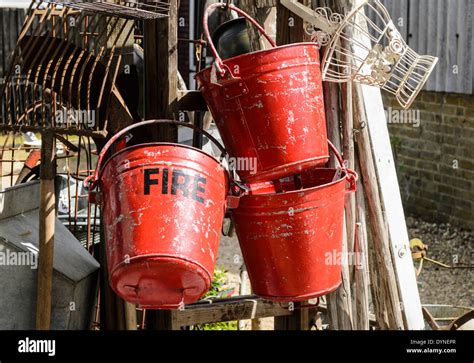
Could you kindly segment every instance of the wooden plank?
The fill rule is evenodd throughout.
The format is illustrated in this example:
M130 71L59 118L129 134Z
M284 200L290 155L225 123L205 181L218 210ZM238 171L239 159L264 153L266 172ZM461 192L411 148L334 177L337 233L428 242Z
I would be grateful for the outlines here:
M408 233L396 171L381 93L378 88L360 85L360 94L367 119L368 131L370 135L377 179L380 185L380 197L384 207L384 214L390 238L390 248L396 275L403 313L407 329L414 330L424 330L424 324L419 293L410 250ZM361 156L361 169L369 161L367 156L364 160ZM392 301L395 301L395 291L391 291ZM358 3L364 0L354 0ZM393 313L397 313L396 306Z
M288 309L288 304L278 303L267 301L255 296L240 296L236 298L214 300L211 302L202 302L186 305L184 310L180 311L177 315L177 320L176 324L180 326L187 326L199 324L205 324L215 322L241 320L253 319L277 316L288 316L294 313Z
M169 0L169 17L151 21L145 21L145 37L144 41L145 53L145 113L147 119L174 119L177 111L176 107L178 99L178 48L177 44L178 34L178 0ZM180 329L176 322L178 311L150 310L146 313L148 329L169 330ZM151 128L150 133L154 139L173 142L177 140L177 128L169 125L163 125L159 128Z
M373 153L368 129L369 115L367 109L370 101L363 93L361 85L356 85L354 92L354 98L356 114L354 121L356 127L359 131L357 134L358 154L360 162L361 175L367 199L368 213L372 236L371 241L373 244L370 249L374 251L373 258L370 263L376 267L373 268L378 276L378 291L373 295L373 299L379 300L375 303L376 308L381 310L376 311L377 318L383 326L385 319L385 313L387 317L388 328L397 330L403 328L403 322L399 303L400 301L398 293L397 281L391 255L389 236L385 223L382 207L382 202L377 181L379 177L373 158ZM378 93L380 97L380 91L374 88Z
M390 240L390 245L398 283L403 310L408 329L423 330L424 326L421 305L413 263L411 257L408 234L393 156L388 129L385 116L384 108L380 90L367 86L360 86L368 122L368 128L371 140L378 179L380 183L380 194L383 202Z
M365 195L362 183L359 179L356 195L356 225L355 246L354 250L355 254L355 270L354 274L355 294L355 328L358 330L369 330L370 319L369 316L369 287L370 281L369 277L368 256L367 224L366 217ZM356 171L360 174L359 160L356 157Z
M362 91L366 108L369 129L380 186L381 197L385 207L385 214L390 238L392 254L394 259L401 300L408 329L423 330L424 324L421 309L421 305L413 263L411 257L408 234L393 156L390 144L390 138L386 122L381 122L385 116L381 94L377 89L363 86Z
M325 108L327 124L328 139L333 143L338 150L341 150L341 146L339 122L340 113L339 104L339 86L334 83L324 82L323 87L325 103ZM332 330L339 330L337 303L337 297L333 292L327 296L329 327ZM334 158L330 158L329 167L333 168L337 167L337 162Z
M309 330L310 326L309 321L309 310L301 307L304 303L295 303L294 306L295 309L291 315L283 316L279 316L275 317L275 325L274 330L297 331L302 331Z
M303 20L298 16L289 11L286 7L282 5L279 0L277 7L277 22L276 41L277 45L280 45L293 43L300 42L305 38L305 33L303 27Z
M169 17L161 19L145 22L145 79L146 99L145 106L147 119L174 119L176 115L176 106L178 99L178 63L177 30L178 26L177 17L178 13L177 0L170 0L170 6ZM154 132L154 137L171 141L177 140L177 131L175 127L163 125L158 132Z
M4 14L5 9L0 9L0 24L2 24L2 26L0 26L0 77L2 78L5 76L6 68L4 64L4 54L5 48L4 33L3 29L4 19L3 20ZM2 83L1 81L0 84Z

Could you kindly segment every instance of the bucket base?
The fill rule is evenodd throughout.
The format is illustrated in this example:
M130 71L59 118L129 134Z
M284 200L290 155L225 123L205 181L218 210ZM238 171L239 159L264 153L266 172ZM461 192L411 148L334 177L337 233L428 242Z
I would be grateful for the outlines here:
M255 290L255 294L264 299L277 302L299 302L308 300L320 297L328 294L336 290L341 284L339 281L336 285L325 290L320 290L320 291L303 295L291 296L273 296L269 295L261 294L256 291Z
M125 300L147 309L177 309L183 305L196 301L211 287L211 274L200 265L194 262L174 256L166 256L153 254L131 258L129 261L124 261L116 267L109 277L111 286L117 294Z

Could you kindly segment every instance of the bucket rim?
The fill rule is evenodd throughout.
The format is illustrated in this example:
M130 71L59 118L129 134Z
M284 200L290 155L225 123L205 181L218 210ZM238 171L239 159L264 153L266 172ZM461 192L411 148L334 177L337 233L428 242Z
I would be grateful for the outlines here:
M229 189L232 178L231 178L229 170L222 165L215 157L200 149L192 146L177 143L169 142L148 142L150 143L145 143L129 146L116 152L109 157L103 165L99 173L99 181L102 181L102 177L105 170L107 166L111 161L113 159L117 156L121 154L141 147L152 146L176 146L181 147L195 151L196 151L208 157L214 161L219 165L220 165L225 172L226 179L227 185L227 189Z
M342 169L330 168L316 168L312 170L323 170L327 171L329 170L334 171L341 170L341 176L338 180L328 183L308 188L296 190L280 193L266 193L251 195L253 194L247 194L242 198L255 197L265 197L286 196L290 196L298 193L305 192L315 191L338 184L345 180L349 174L346 170ZM250 186L250 191L252 185L259 184L263 184L261 181L260 183L246 184Z
M260 55L260 56L264 53L269 53L277 51L285 48L298 47L302 47L313 46L319 49L321 48L318 44L311 42L303 42L297 43L287 44L268 49L261 50L243 54L230 58L221 61L225 64L232 61L247 57L251 55ZM194 78L198 78L201 75L210 71L214 65L214 61L211 66L207 67L199 72L195 74ZM319 61L320 65L322 63Z

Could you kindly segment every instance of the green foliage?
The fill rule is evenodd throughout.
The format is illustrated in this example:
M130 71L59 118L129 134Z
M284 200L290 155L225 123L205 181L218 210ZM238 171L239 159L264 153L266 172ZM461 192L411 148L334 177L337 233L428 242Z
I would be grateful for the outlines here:
M226 291L228 281L227 278L227 271L221 266L215 269L214 275L210 290L205 294L203 298L216 298ZM202 324L191 327L192 330L237 330L237 321L232 321L228 322L220 322L208 324Z

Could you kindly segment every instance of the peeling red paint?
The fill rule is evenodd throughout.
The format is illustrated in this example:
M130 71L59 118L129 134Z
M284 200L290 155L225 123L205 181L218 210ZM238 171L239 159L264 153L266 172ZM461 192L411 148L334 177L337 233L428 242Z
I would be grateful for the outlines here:
M115 292L127 301L149 308L177 308L183 302L187 304L196 301L209 289L214 269L229 186L228 174L215 159L199 150L182 145L154 144L127 148L114 155L106 164L101 175L101 190L103 194L103 210L110 282ZM206 180L197 186L192 183L172 193L172 177L177 169L191 178L200 177ZM145 169L155 169L147 195L145 191ZM163 173L166 168L169 184L163 194ZM184 177L176 179L176 185L183 183ZM193 188L200 188L198 195Z
M246 170L237 171L244 182L254 182L270 180L297 173L304 168L325 164L328 159L327 137L319 54L319 47L313 43L300 43L247 54L225 60L226 75L214 81L212 76L213 68L208 68L197 74L196 78L231 157L257 158L257 174ZM231 70L239 69L238 74L230 74Z

